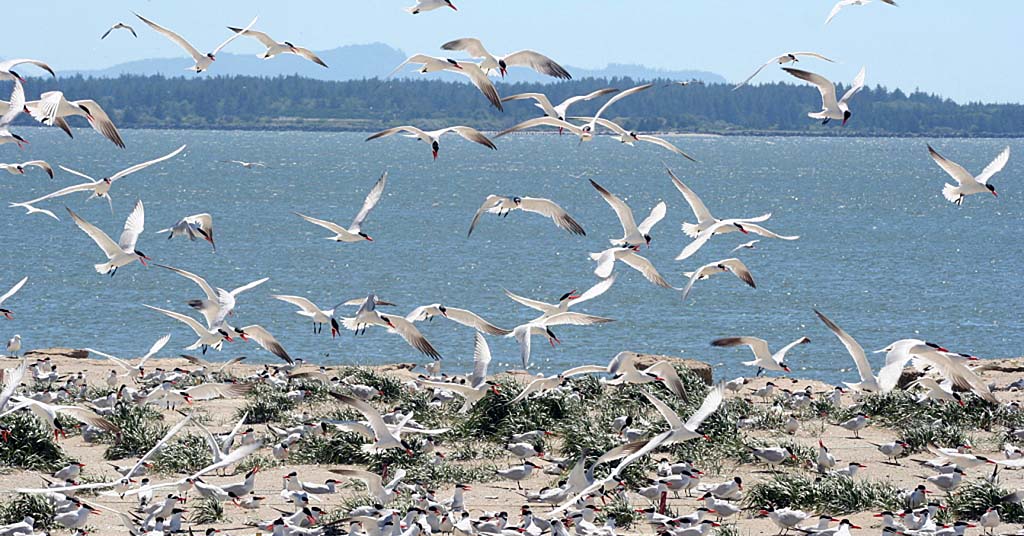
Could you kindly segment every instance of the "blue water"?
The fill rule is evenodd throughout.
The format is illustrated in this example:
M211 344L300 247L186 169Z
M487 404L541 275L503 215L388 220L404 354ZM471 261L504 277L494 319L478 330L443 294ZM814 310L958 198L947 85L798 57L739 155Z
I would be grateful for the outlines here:
M3 338L20 332L26 348L53 346L92 347L118 355L137 356L162 334L174 334L164 355L174 355L196 339L186 326L142 307L142 302L189 313L184 301L201 296L195 285L161 268L125 267L113 278L97 275L91 266L103 259L100 250L64 216L64 202L116 238L136 197L146 204L146 231L138 247L154 260L199 273L216 286L231 288L267 275L271 281L242 297L234 324L260 323L271 330L293 356L324 364L369 364L426 360L396 336L372 329L362 337L315 335L291 305L269 298L274 293L304 295L323 307L373 291L398 304L397 313L436 301L470 309L508 329L537 315L502 296L502 288L547 302L595 283L588 255L622 234L612 212L585 180L590 177L627 198L640 220L659 199L668 202L668 216L654 229L652 247L643 252L672 284L683 286L682 272L723 257L747 237L738 233L717 237L688 262L672 260L688 241L678 227L693 216L664 173L666 161L719 218L774 214L766 226L780 233L801 235L797 242L762 240L757 250L740 252L759 285L755 291L727 274L698 284L686 304L677 293L653 286L634 271L618 267L619 279L608 293L578 309L618 320L605 326L556 328L564 344L553 350L538 340L533 361L545 373L580 363L605 362L621 349L677 355L718 363L720 377L753 373L737 363L749 356L745 349L713 349L708 342L720 336L751 335L766 338L774 349L804 334L813 340L787 358L798 375L832 381L854 378L851 361L834 336L812 315L818 307L871 350L907 336L932 340L954 349L987 357L1020 356L1024 321L1021 280L1024 255L1018 236L1024 221L1024 143L1020 140L931 140L939 151L977 173L1008 143L1013 149L1010 165L993 181L1001 196L976 195L957 208L940 197L946 175L929 159L923 139L675 138L678 145L701 161L695 165L655 147L629 147L604 139L580 146L569 136L530 135L499 138L496 153L456 138L446 138L436 163L423 143L397 138L364 143L362 133L123 131L129 149L121 151L83 127L72 141L55 129L26 128L20 132L33 142L26 151L0 145L0 162L40 158L100 177L190 144L184 155L115 183L113 218L105 202L74 195L42 205L62 215L62 222L4 207L0 220L2 289L27 273L30 283L8 303L17 319L0 322ZM587 229L587 237L573 237L539 216L515 212L505 220L486 216L470 240L465 233L476 208L491 193L548 197L563 205ZM374 243L340 244L324 240L328 233L290 214L296 210L347 225L384 167L391 172L385 197L363 226ZM447 370L465 370L471 362L473 331L437 319L419 326L446 359ZM53 182L40 173L1 177L0 199L23 201L78 181L61 171ZM184 216L203 211L214 215L218 248L153 234ZM514 340L490 338L496 366L519 366ZM277 360L254 345L235 343L209 358L249 355L254 362ZM274 168L250 170L218 162L223 159L260 160Z

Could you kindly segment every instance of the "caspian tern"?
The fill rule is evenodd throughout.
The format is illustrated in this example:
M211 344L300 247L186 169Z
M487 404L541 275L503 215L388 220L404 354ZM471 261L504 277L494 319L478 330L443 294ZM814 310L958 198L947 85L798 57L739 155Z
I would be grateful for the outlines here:
M598 118L594 121L599 125L612 131L618 136L619 142L633 147L635 142L647 142L659 146L684 157L691 161L696 162L694 158L681 150L673 144L662 138L650 135L639 134L634 131L628 131L613 121L603 118ZM590 117L572 117L573 120L590 121L595 119Z
M143 305L148 308L157 311L165 315L188 325L196 334L199 337L196 342L185 348L188 350L193 350L201 348L205 355L207 348L212 348L219 351L221 349L223 341L234 342L230 332L222 324L215 327L208 328L194 319L186 315L144 304Z
M416 381L421 385L429 388L448 390L464 398L464 403L458 413L467 413L471 407L489 393L497 393L497 386L487 380L487 370L492 358L490 349L485 339L481 333L477 332L475 336L474 355L474 369L468 384L464 384L448 382L441 382L422 379Z
M460 61L444 58L439 58L417 53L406 60L384 78L388 78L398 72L408 64L421 64L419 71L422 74L445 71L460 74L468 78L475 87L480 90L493 106L503 112L502 101L493 83L479 64L467 61Z
M138 38L137 34L134 29L130 26L122 22L118 22L112 26L101 36L101 40L105 39L109 34L115 30L123 29L130 31L134 38Z
M1002 170L1008 162L1010 155L1010 149L1008 145L980 174L975 177L960 165L943 157L928 144L929 154L938 165L957 182L957 185L945 184L942 191L944 197L949 201L960 206L966 196L975 194L988 192L998 197L995 187L987 183L994 175Z
M32 200L20 203L11 203L10 207L18 207L27 208L41 201L68 195L77 192L92 192L88 199L97 198L106 198L111 207L111 211L113 214L112 202L108 191L116 181L127 176L174 157L183 151L187 147L183 145L171 153L156 159L131 166L103 179L97 180L83 173L61 166L63 170L92 181L70 186Z
M133 12L137 17L153 29L183 49L191 56L195 63L195 65L186 69L200 73L206 71L216 59L216 54L226 46L252 28L258 20L257 16L240 32L236 31L227 39L209 53L203 54L178 34L147 19L138 14Z
M696 281L709 279L713 275L726 272L730 272L753 289L757 287L749 270L743 262L737 258L730 258L706 264L693 272L683 273L690 278L682 292L682 299L686 299L693 286Z
M5 293L0 298L0 305L1 305L19 291L24 285L27 282L28 276L25 276L14 285ZM9 309L0 307L0 312L7 320L13 319L13 311ZM2 404L0 404L0 409L2 409Z
M451 307L438 303L418 307L405 316L406 320L413 323L427 320L431 320L435 317L442 317L457 323L491 335L502 336L508 335L511 331L494 325L470 310Z
M834 64L834 61L820 54L813 52L790 52L771 58L762 65L752 74L743 81L735 86L732 90L736 90L744 86L760 73L763 69L773 64L782 65L799 62L799 57L804 56L817 58Z
M455 11L459 11L452 2L451 0L416 0L416 5L405 8L405 11L415 15L420 13L434 10L445 7L448 7Z
M24 84L25 79L11 68L21 64L31 64L41 68L46 71L54 77L56 77L55 73L51 67L42 61L31 59L14 59L0 62L0 80L17 80Z
M481 216L485 213L496 214L500 217L506 217L511 211L520 210L540 214L549 218L560 228L573 234L582 235L586 234L581 225L569 215L567 211L549 199L543 198L521 197L506 197L492 194L488 196L475 214L470 226L467 236L471 235Z
M139 200L126 220L119 242L115 243L106 233L80 217L68 207L66 209L78 227L90 237L103 251L107 258L106 262L93 265L97 273L114 275L119 267L138 261L146 266L146 260L152 260L136 248L137 241L144 228L145 216L143 202Z
M13 396L9 399L13 404L4 413L0 414L0 419L16 411L26 408L43 421L49 429L53 430L55 440L59 436L66 438L67 435L57 415L70 417L77 421L93 426L107 432L119 433L120 429L115 424L89 409L77 406L67 405L54 405L23 397Z
M586 124L579 126L566 122L563 118L559 119L551 115L549 111L540 103L541 107L548 116L527 120L502 131L494 137L500 137L515 132L539 126L553 126L562 130L568 130L579 137L581 142L591 141L593 139L597 123L603 113L612 105L619 100L626 97L651 88L655 85L651 83L635 87L619 92L608 100ZM593 98L593 93L587 96ZM571 104L566 101L563 105ZM525 94L535 98L530 94Z
M300 296L280 295L272 295L271 297L296 306L301 309L295 312L300 315L311 319L313 323L313 330L314 334L319 333L324 324L333 324L331 320L337 307L330 309L321 309L309 299ZM340 334L334 324L331 328L332 338Z
M575 96L566 99L556 106L553 106L547 96L542 93L525 93L504 97L501 102L531 99L537 101L533 104L544 112L546 117L553 118L562 121L566 121L568 108L574 104L580 102L588 101L601 96L620 91L616 88L604 88L585 95Z
M98 103L91 99L68 101L61 91L50 91L41 94L40 100L25 103L25 110L35 120L45 125L52 126L56 125L63 129L70 137L72 134L66 118L73 116L81 116L86 118L93 129L121 148L125 148L124 142L117 128L108 115Z
M209 242L213 248L213 252L216 253L216 245L214 241L214 231L212 217L209 213L202 213L184 217L171 227L157 231L157 234L168 233L168 240L178 236L186 236L193 242L197 236Z
M387 504L393 501L400 492L399 487L406 474L404 469L399 468L395 471L392 479L389 483L385 485L381 476L371 472L355 469L331 469L330 472L350 478L361 480L366 484L368 494L374 499L375 503L383 505Z
M19 78L15 78L12 91L7 109L0 118L0 145L8 143L15 143L21 149L29 142L17 134L12 133L9 129L10 125L25 108L25 97L24 88Z
M305 48L296 46L287 41L282 42L278 42L265 33L253 30L244 30L240 28L228 27L229 30L256 39L262 44L267 47L267 51L257 56L263 59L268 59L280 54L292 54L300 56L321 66L327 69L328 65L312 51Z
M5 170L11 174L18 174L25 175L25 167L37 167L44 170L48 175L50 179L53 179L54 175L52 167L45 161L41 160L34 160L21 163L8 164L4 163L0 163L0 170Z
M799 239L799 236L785 236L774 233L757 224L770 218L772 214L768 213L758 217L743 219L735 219L717 220L709 226L697 234L693 241L689 244L677 255L676 260L685 260L695 253L715 235L738 231L748 234L752 232L765 237L790 241Z
M368 141L389 136L403 132L405 137L412 138L422 141L431 146L434 160L438 159L440 138L446 133L453 132L470 141L480 144L493 150L497 149L493 142L474 128L466 126L455 126L433 131L424 131L414 126L399 126L373 134L365 140Z
M350 243L374 240L368 235L361 231L361 226L365 219L381 198L385 189L388 172L385 170L365 198L362 206L352 223L347 229L333 222L314 218L295 212L296 215L309 222L334 232L335 236L326 238L333 241Z
M224 320L234 312L237 297L242 293L252 289L266 282L270 278L262 278L246 284L229 291L219 287L213 287L203 278L193 273L177 268L160 264L155 265L167 269L193 282L200 287L205 295L204 299L187 301L189 306L201 312L205 319L209 328L222 324Z
M817 87L822 99L822 110L818 112L813 112L806 114L813 119L821 119L823 125L832 120L841 120L844 127L852 115L849 106L850 99L858 93L864 87L866 75L866 67L862 67L851 86L840 100L836 101L836 89L834 84L823 76L803 70L786 67L782 69L795 77L811 83Z
M351 396L337 393L330 391L330 395L341 402L359 411L367 420L376 438L373 444L364 445L363 450L370 452L379 452L390 449L396 448L404 450L408 454L412 455L412 450L401 438L402 427L414 416L410 411L400 422L398 427L393 431L385 422L379 411L367 402Z
M236 164L246 169L263 168L268 168L269 166L262 162L252 162L236 160L221 160L221 162L228 163Z
M862 392L881 392L881 388L862 347L858 342L822 313L815 309L815 313L822 322L831 330L847 349L855 364L861 381L854 383L843 382L846 386L855 391Z
M119 367L126 371L133 379L141 377L144 373L145 365L148 360L159 352L170 341L170 333L157 340L151 347L147 353L140 358L138 363L133 365L129 363L125 360L103 352L89 348L85 348L88 352L96 354L109 360Z
M519 342L521 358L524 369L528 367L531 351L531 340L533 335L545 336L553 348L559 341L550 328L551 326L566 325L593 325L602 324L614 321L613 319L580 313L572 312L563 312L548 316L542 316L514 328L512 332L505 336L515 338Z
M621 352L616 354L606 367L606 372L611 375L611 379L601 381L608 385L641 384L661 382L674 394L683 399L687 398L685 387L671 362L667 361L660 361L642 369L637 368L636 360L640 355L633 352Z
M810 339L806 337L802 337L790 343L775 353L771 353L765 340L754 337L744 336L742 337L734 337L722 338L712 341L712 346L723 347L748 346L755 356L755 360L741 363L745 365L758 367L759 374L763 370L791 372L784 360L787 353L793 348L798 345L809 343Z
M825 24L829 24L834 17L843 9L850 6L863 6L869 4L872 0L839 0L833 7L826 19ZM882 2L893 6L897 6L896 0L881 0Z
M341 324L347 329L358 333L365 330L367 326L379 326L387 328L390 333L395 333L402 337L408 344L422 353L437 360L442 359L440 354L409 320L401 316L378 313L375 309L377 300L375 294L370 294L360 307L355 316L342 318ZM332 321L332 327L338 329L337 321Z
M532 50L523 50L499 57L495 57L487 51L480 40L476 38L462 38L445 43L440 47L444 50L466 52L470 57L483 59L479 67L487 74L494 70L498 70L503 79L507 73L507 68L511 66L518 66L527 67L541 74L562 79L572 79L571 75L560 65L550 58Z
M551 304L523 297L506 290L504 294L517 303L539 311L543 314L540 318L549 317L560 313L567 312L572 307L604 294L611 287L615 280L614 275L603 279L584 292L579 294L574 289L562 295L557 303Z
M631 247L613 247L597 253L590 253L589 257L597 263L594 273L597 277L603 279L611 276L616 261L620 261L641 273L651 283L664 288L673 288L654 267L650 260L638 254L639 246Z
M985 401L994 404L1000 403L991 391L988 384L973 371L966 366L962 358L933 343L915 339L903 339L892 344L880 351L887 353L885 366L879 374L878 381L884 392L894 387L906 363L913 360L926 363L932 367L943 377L962 389L969 390Z
M615 213L623 229L624 237L617 240L613 239L609 242L616 247L628 248L645 244L649 247L651 240L650 232L654 225L661 221L665 216L667 208L665 202L660 202L653 207L649 215L637 226L631 209L623 200L611 193L593 180L589 179L591 184L611 207Z

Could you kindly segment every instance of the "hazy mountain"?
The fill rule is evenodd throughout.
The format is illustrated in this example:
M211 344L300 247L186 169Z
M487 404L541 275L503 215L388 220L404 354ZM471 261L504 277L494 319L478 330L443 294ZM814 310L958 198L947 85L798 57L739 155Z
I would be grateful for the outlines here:
M216 62L211 70L214 75L238 75L261 76L298 75L320 80L341 81L385 76L408 57L404 52L381 43L361 45L348 45L316 53L331 67L326 69L299 57L290 55L282 55L269 60L260 59L254 54L238 54L224 53L218 54ZM699 71L672 71L653 69L639 65L611 64L603 69L587 69L565 66L575 78L593 77L598 78L630 77L634 79L662 78L680 80L699 79L709 83L726 82L722 77L714 73ZM189 74L186 69L192 65L191 61L184 53L181 57L148 59L121 63L105 69L76 71L61 74L81 74L85 76L108 78L117 77L123 74L146 75L185 76ZM545 82L555 80L523 68L514 68L511 73L510 81L533 82ZM416 75L414 68L409 67L404 76ZM446 79L459 79L443 74L430 76Z

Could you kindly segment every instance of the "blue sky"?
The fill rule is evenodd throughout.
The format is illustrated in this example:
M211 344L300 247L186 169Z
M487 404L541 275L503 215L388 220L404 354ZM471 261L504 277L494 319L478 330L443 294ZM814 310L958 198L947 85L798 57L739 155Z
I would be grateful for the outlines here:
M718 73L730 80L741 80L772 55L795 50L813 50L842 61L836 65L806 62L805 66L836 80L850 81L862 64L868 67L868 84L939 93L959 101L1024 102L1024 71L1020 25L1024 20L1024 2L1017 0L964 1L960 0L901 0L898 9L877 1L865 6L847 8L827 27L822 24L834 0L454 0L460 11L441 10L412 17L401 10L413 0L348 0L289 2L250 0L122 0L95 2L41 0L13 3L5 10L11 24L4 25L4 57L25 56L48 60L57 70L101 68L128 60L181 55L174 45L150 31L130 14L131 9L177 31L204 51L227 37L225 25L243 25L259 14L258 28L278 38L317 50L348 44L383 42L409 52L437 53L439 44L456 37L477 36L496 54L531 47L563 63L583 67L601 67L608 63L636 63L667 69L700 69ZM138 26L139 40L117 34L102 42L97 38L112 24L120 20ZM227 50L240 53L260 51L256 43L239 40ZM759 76L761 82L784 78L774 69Z

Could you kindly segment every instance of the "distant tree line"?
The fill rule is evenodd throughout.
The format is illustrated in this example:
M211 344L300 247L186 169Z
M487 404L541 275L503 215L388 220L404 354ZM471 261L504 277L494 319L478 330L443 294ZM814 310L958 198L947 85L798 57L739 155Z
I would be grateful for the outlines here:
M123 76L119 78L85 78L79 76L55 79L32 79L27 88L30 100L44 90L59 89L70 99L95 99L121 128L374 130L407 123L429 129L462 124L489 130L501 129L542 113L528 101L507 102L504 113L492 108L475 88L467 83L429 80L387 80L323 81L292 76L269 78L239 76L203 77ZM814 86L780 83L744 87L736 91L724 84L682 86L658 79L656 87L616 103L606 115L628 129L645 132L664 131L734 134L786 134L900 136L1024 136L1024 104L963 104L922 92L907 93L882 87L866 88L852 100L853 117L845 129L837 124L821 125L805 115L820 108L820 98ZM498 83L501 96L527 92L546 93L553 103L604 87L629 88L639 83L628 78L596 79L589 78L549 84ZM573 106L570 114L592 115L605 99Z

